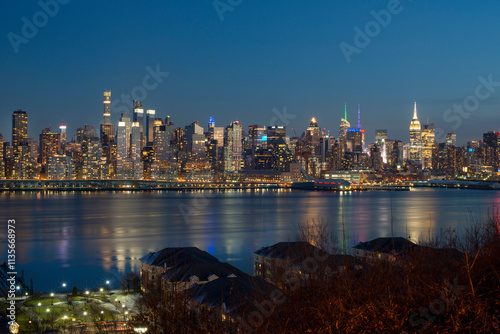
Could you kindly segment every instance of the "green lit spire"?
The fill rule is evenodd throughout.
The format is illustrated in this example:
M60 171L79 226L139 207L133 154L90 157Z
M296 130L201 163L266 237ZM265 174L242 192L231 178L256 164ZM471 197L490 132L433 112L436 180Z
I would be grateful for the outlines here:
M345 116L344 118L347 122L347 106L345 102Z

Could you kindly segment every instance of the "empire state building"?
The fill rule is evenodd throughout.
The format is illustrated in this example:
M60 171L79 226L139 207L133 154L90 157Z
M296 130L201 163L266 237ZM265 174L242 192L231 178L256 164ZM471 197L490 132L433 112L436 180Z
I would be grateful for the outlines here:
M420 121L418 120L417 111L416 101L415 100L414 109L414 114L410 124L409 133L410 136L409 151L408 157L412 165L422 165L422 130Z

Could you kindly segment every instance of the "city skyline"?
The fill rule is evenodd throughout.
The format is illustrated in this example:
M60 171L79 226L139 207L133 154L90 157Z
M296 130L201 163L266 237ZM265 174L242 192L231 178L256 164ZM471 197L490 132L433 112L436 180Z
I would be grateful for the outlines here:
M425 124L427 118L445 133L452 131L457 134L459 146L479 137L481 133L497 129L500 122L498 84L500 77L495 65L500 51L495 39L496 17L492 14L498 6L493 0L472 5L447 1L441 3L400 1L398 7L389 7L395 2L377 3L365 1L354 4L308 4L307 11L303 11L303 4L292 1L286 4L241 3L220 15L211 2L194 1L189 3L135 5L131 2L99 5L60 1L56 12L27 39L23 34L23 26L44 9L38 4L8 3L7 10L10 14L4 21L0 31L4 33L1 68L7 79L0 85L4 109L0 121L0 133L10 138L10 113L20 108L31 114L30 138L52 123L53 127L64 121L70 132L84 124L99 125L102 121L100 99L102 89L112 90L117 98L144 84L143 79L150 74L143 105L163 115L170 115L177 124L189 124L196 119L204 124L209 116L214 116L220 124L228 124L237 117L243 124L269 124L275 115L273 111L286 109L294 117L286 127L299 129L315 116L320 127L336 131L346 101L349 109L348 120L354 123L356 106L360 103L370 142L376 129L389 129L389 137L407 140L406 125L411 119L411 102L419 101L420 121ZM376 30L365 47L356 46L357 28L364 32L367 26ZM468 97L475 96L477 87L489 81L491 86L479 91L482 97L489 93L476 107ZM471 102L471 110L460 113L453 106ZM392 10L390 22L385 25L379 14ZM345 44L357 48L351 55L345 53ZM116 124L121 112L111 114L112 123ZM12 39L14 35L26 39L16 44ZM131 25L122 23L138 21L149 24ZM154 80L154 72L163 74ZM120 100L116 106L124 107ZM371 22L381 22L378 27Z

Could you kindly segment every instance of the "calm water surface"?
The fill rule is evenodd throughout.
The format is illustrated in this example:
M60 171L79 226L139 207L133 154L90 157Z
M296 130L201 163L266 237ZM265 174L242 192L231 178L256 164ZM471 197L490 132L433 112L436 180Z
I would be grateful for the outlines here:
M60 193L0 193L0 217L5 227L1 232L0 251L1 261L7 260L6 227L8 219L16 219L17 264L24 270L27 277L33 277L35 290L60 291L62 282L80 289L97 287L108 279L117 288L121 273L139 270L139 258L148 253L165 247L194 246L207 251L221 260L232 264L247 272L251 272L252 252L263 246L292 239L298 223L309 221L320 216L328 220L333 233L341 236L343 211L346 231L351 243L391 235L391 201L395 236L409 235L412 239L421 240L442 229L455 226L459 231L469 224L471 214L476 220L487 216L488 208L500 205L500 192L473 190L418 189L407 192L355 192L347 194L328 192L315 192L292 190L238 190L222 192L142 192Z

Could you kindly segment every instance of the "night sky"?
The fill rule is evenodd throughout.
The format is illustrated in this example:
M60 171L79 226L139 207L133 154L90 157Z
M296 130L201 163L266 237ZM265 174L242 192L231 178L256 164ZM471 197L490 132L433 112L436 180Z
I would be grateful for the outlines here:
M143 103L144 109L155 109L159 117L170 115L176 125L182 127L197 120L206 128L209 116L214 116L218 126L224 126L237 118L246 127L251 124L284 123L272 112L286 107L288 134L293 136L292 127L300 134L305 130L311 118L316 117L319 126L328 130L337 138L345 101L348 105L348 120L354 125L359 102L368 143L373 141L375 129L388 129L389 138L408 141L408 130L413 111L413 102L417 99L420 121L425 124L427 117L445 132L456 132L459 144L482 137L483 132L500 129L500 20L500 2L492 0L478 1L401 1L398 7L391 1L281 1L219 0L219 6L230 10L217 12L213 0L157 1L61 1L58 12L43 23L42 7L35 1L10 1L3 4L0 25L0 94L1 100L0 133L11 142L11 114L19 108L27 111L29 116L29 136L37 138L42 129L52 124L53 131L64 120L71 138L77 128L87 124L98 126L102 120L102 94L105 89L111 90L115 108L111 119L116 123L125 105L120 100L120 95L140 91L148 68L170 73L156 86L151 79ZM363 32L368 25L371 42L359 45L349 64L340 47L343 42L355 47L356 26ZM23 16L31 23L37 19L40 26L37 32L17 44L11 42L14 35L23 38ZM378 24L371 12L392 11L389 24ZM475 98L480 76L499 83L480 88L481 99ZM462 114L446 110L468 102L470 111Z

